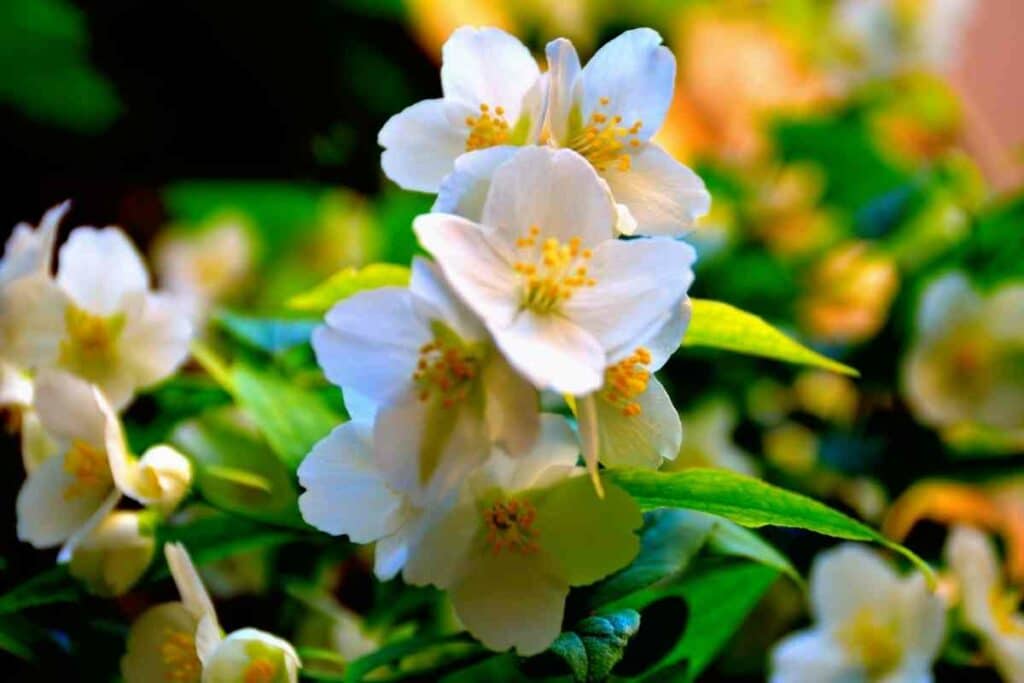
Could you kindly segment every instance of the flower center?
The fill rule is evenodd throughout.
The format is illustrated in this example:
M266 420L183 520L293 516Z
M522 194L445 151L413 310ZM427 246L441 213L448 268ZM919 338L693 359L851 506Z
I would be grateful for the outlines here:
M890 621L882 620L868 608L863 608L839 630L838 638L848 651L855 655L867 674L872 677L883 675L896 667L902 656L896 632L896 624Z
M164 678L170 683L199 683L201 675L201 665L196 651L194 636L185 632L168 629L160 649L162 659L167 668Z
M649 368L651 361L651 354L645 347L638 347L631 355L608 368L605 374L605 387L600 395L612 405L618 407L624 416L631 417L641 414L642 410L640 404L633 399L647 389L651 375Z
M252 660L245 669L243 676L243 683L273 683L277 674L277 665L269 659L264 657L259 657Z
M630 150L639 147L641 141L636 137L643 124L639 119L628 127L622 125L622 117L618 115L610 116L600 109L609 106L610 98L604 97L599 100L599 111L594 111L580 132L570 140L569 147L583 156L601 173L613 165L621 171L628 171L631 166Z
M1015 592L1006 592L997 586L990 595L989 600L992 613L997 627L1000 632L1006 635L1019 637L1024 636L1024 622L1017 613L1020 602L1020 594Z
M419 389L419 400L428 401L436 392L445 408L449 408L465 400L472 387L472 380L478 375L479 359L449 333L437 335L434 340L423 345L420 349L417 367L412 376Z
M64 492L64 499L73 499L92 491L109 486L111 482L111 475L105 453L82 441L75 440L66 454L63 466L65 471L73 477L74 481L68 485Z
M531 502L511 500L496 501L483 515L487 530L487 542L496 556L504 550L525 555L536 552L540 549L535 539L539 536L539 531L533 528L536 517L536 511Z
M523 285L522 306L535 312L546 313L553 311L570 298L580 288L593 286L597 282L588 276L588 261L593 257L590 249L581 249L581 237L574 237L564 244L554 238L540 239L540 227L531 226L527 234L516 241L516 246L523 258L513 264L514 269L520 276Z
M465 151L473 151L503 144L509 139L509 125L504 116L505 112L504 108L500 106L494 107L493 112L490 106L482 103L479 108L480 112L478 116L466 116L465 123L470 129L465 146Z
M123 316L117 315L108 317L98 316L72 305L67 308L65 315L66 336L60 347L60 363L65 366L88 378L103 370L112 362L117 351L117 342L124 325Z

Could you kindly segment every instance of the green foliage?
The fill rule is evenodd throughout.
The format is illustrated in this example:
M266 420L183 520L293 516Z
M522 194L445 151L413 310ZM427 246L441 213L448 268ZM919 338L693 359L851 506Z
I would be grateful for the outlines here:
M58 603L77 601L82 597L83 591L71 577L66 566L58 565L22 583L0 596L0 615L8 615L29 608Z
M824 356L803 346L770 325L761 318L721 302L701 299L691 299L693 312L691 321L682 343L683 347L709 347L815 367L851 376L858 376L856 370Z
M632 495L643 508L678 507L719 515L744 526L757 527L768 525L795 527L838 538L878 543L904 556L916 565L933 581L934 576L926 563L909 550L889 540L873 529L813 499L774 486L757 479L722 470L696 468L678 472L636 471L614 470L604 475Z
M220 311L214 317L215 321L237 340L267 353L274 354L308 343L312 330L320 323L316 320L288 319L271 319L244 315L229 311Z
M717 554L744 558L771 568L791 578L799 585L804 586L803 579L785 556L754 532L728 520L717 518L707 538L707 548Z
M410 278L410 268L392 264L378 263L359 268L349 267L338 272L311 290L292 297L287 304L292 309L311 313L323 314L337 302L361 291L388 286L406 286Z
M120 105L116 94L109 82L89 65L87 56L88 36L84 17L72 4L59 0L5 0L0 7L0 99L16 106L29 116L51 124L82 133L97 133L108 127L119 113Z

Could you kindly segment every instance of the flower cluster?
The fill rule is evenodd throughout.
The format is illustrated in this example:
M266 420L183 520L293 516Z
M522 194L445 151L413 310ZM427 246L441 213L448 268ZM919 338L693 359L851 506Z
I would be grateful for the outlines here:
M444 47L443 99L418 103L391 119L380 133L384 171L405 188L439 192L433 213L417 217L413 231L434 260L414 259L410 285L363 292L335 304L313 336L313 348L327 378L342 388L351 418L316 446L299 468L302 514L310 524L361 543L376 542L376 574L446 589L463 624L489 647L533 654L544 650L559 633L568 587L592 583L629 563L638 551L639 508L622 490L601 480L599 466L655 468L679 452L682 429L669 396L653 375L677 348L688 323L694 249L675 238L708 209L709 197L699 178L649 141L671 101L675 59L651 29L629 31L602 48L583 69L569 41L557 40L548 45L549 72L544 76L520 42L496 29L458 29ZM578 434L564 416L540 412L542 392L563 396L575 412ZM578 465L581 451L590 476Z

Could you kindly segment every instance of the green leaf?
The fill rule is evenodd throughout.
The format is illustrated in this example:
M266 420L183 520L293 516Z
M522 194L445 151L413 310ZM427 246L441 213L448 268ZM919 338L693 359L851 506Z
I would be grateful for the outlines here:
M372 653L351 661L345 673L345 683L357 683L366 679L370 674L374 674L374 681L381 677L376 672L387 671L396 672L401 671L413 678L421 674L422 670L412 672L403 670L403 660L412 657L419 658L426 653L431 653L435 661L444 659L453 660L460 660L470 656L476 657L482 649L464 633L453 634L416 636L391 643ZM419 680L432 680L429 678L422 678ZM395 680L390 677L384 680Z
M0 596L0 615L9 614L29 608L58 603L79 601L83 595L81 588L70 575L66 565L59 565L41 573L13 588Z
M630 639L640 627L640 616L635 610L626 608L612 613L589 617L577 622L572 631L564 632L555 640L549 651L563 660L568 666L574 680L579 683L592 683L606 680L614 667L622 658Z
M800 528L843 539L878 543L904 556L918 567L934 583L934 574L928 565L914 553L902 546L889 540L873 529L815 500L771 485L760 480L723 470L695 468L677 472L611 470L604 475L632 495L643 509L678 507L715 514L747 527L758 527L768 525Z
M597 583L574 592L569 602L577 609L589 611L647 587L666 578L682 572L703 545L719 520L704 514L682 509L660 509L647 512L644 516L644 525L640 532L641 548L636 558L631 564Z
M639 593L620 603L641 611L645 624L655 637L663 630L662 623L655 623L655 610L662 607L658 616L667 622L686 620L682 637L663 657L651 664L642 680L667 680L692 682L699 676L738 629L779 574L771 568L757 564L744 563L720 567L694 574L668 587L661 587ZM636 641L645 638L649 632L642 630ZM670 671L675 673L670 677L663 676Z
M757 534L726 519L717 518L708 537L707 547L712 551L721 555L740 557L768 566L789 577L803 588L804 580L786 557Z
M693 309L692 318L682 343L682 347L709 347L816 367L846 375L859 376L857 370L826 357L802 345L784 334L757 316L721 302L699 299L691 299Z
M312 331L319 324L319 320L300 320L263 318L244 315L229 311L220 311L213 317L216 322L236 339L257 349L271 354L275 354L309 342Z
M231 374L233 391L239 404L249 413L265 436L271 447L288 467L294 471L316 443L342 422L343 418L318 394L298 386L279 375L241 363L233 367Z
M161 527L159 531L160 542L179 542L185 545L196 564L201 565L217 561L241 553L274 547L298 540L310 540L320 538L314 534L280 527L271 527L257 521L207 508L204 512L181 524ZM168 576L167 568L162 565L155 573L156 577Z
M319 314L323 314L339 301L362 291L388 286L407 286L410 278L410 269L404 266L384 263L376 263L360 268L348 267L333 275L325 281L311 290L295 296L288 301L288 306L296 310Z

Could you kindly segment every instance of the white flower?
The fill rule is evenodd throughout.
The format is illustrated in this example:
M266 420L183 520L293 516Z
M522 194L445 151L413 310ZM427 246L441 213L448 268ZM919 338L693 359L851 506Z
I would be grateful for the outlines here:
M409 494L441 495L459 482L467 470L486 457L493 441L518 454L531 446L537 430L537 391L516 375L491 343L489 335L474 315L455 297L436 266L423 259L415 259L409 289L392 287L360 293L337 304L326 316L326 325L315 330L312 342L319 363L329 380L344 388L348 409L356 418L375 419L374 440L378 463L396 489Z
M635 221L635 231L640 234L679 234L690 229L710 209L710 195L699 177L650 140L664 121L673 97L676 67L675 57L662 43L661 36L652 29L642 28L625 32L599 49L583 68L573 44L564 38L553 41L546 48L550 81L546 121L547 140L556 146L570 148L584 156L607 182L617 202L627 208Z
M846 544L821 555L812 566L810 602L815 623L810 629L790 635L776 646L772 659L771 683L846 683L874 681L880 683L927 683L933 680L931 669L943 642L946 628L945 606L941 599L930 592L921 574L902 578L875 553L861 546Z
M414 104L391 118L380 131L377 142L384 148L381 163L385 174L404 189L435 193L458 157L466 152L495 146L532 144L538 139L543 122L544 82L537 64L527 48L514 37L498 29L463 27L454 32L443 47L441 77L443 97Z
M1024 284L1008 283L985 296L979 294L962 273L952 273L937 280L924 291L917 314L917 337L903 363L902 372L903 393L915 414L924 422L937 427L952 427L962 423L978 423L991 427L1010 430L1024 428L1024 373L1020 370L1024 352Z
M0 361L0 409L10 411L14 414L14 423L20 430L22 460L27 473L31 473L41 463L59 450L59 445L45 432L33 408L34 385L29 375L10 364Z
M168 296L149 291L149 278L140 256L125 235L118 228L86 228L76 228L60 250L56 281L44 277L19 279L2 291L0 312L9 324L6 342L13 351L13 362L24 368L58 367L98 385L116 409L127 405L137 388L149 386L169 376L187 357L192 326Z
M254 246L244 217L229 214L216 217L208 226L199 231L179 231L162 235L153 249L154 264L160 284L168 292L176 296L192 321L197 322L204 317L210 305L236 293L250 273L254 257Z
M411 551L403 575L408 582L418 585L432 584L448 591L457 615L468 631L493 650L516 648L521 655L537 654L547 648L560 632L568 587L590 584L631 562L638 550L636 531L643 521L636 503L620 489L610 485L603 499L598 497L576 463L579 451L576 441L563 417L544 416L541 437L531 453L513 460L499 451L468 478L457 505L432 517Z
M145 518L145 513L138 511L115 511L108 516L74 548L68 569L72 575L86 584L93 593L103 596L121 596L132 588L148 567L155 551L155 540L152 526Z
M59 224L70 207L70 202L65 201L46 212L36 229L25 223L18 224L7 241L3 256L0 260L0 291L6 285L19 279L28 276L48 273Z
M304 521L331 535L346 535L355 543L376 543L375 572L382 580L393 578L405 564L409 546L419 529L421 510L413 506L408 497L393 489L374 460L373 429L368 422L352 421L341 425L315 445L298 469L299 482L306 490L298 499Z
M185 457L166 446L152 447L138 461L128 452L119 420L101 393L82 380L65 373L44 370L36 380L35 409L46 432L62 446L62 451L48 458L29 474L17 498L18 538L41 548L65 544L60 560L68 560L75 545L88 535L104 520L123 494L145 505L152 505L164 511L172 509L186 492L191 481L191 465Z
M615 239L616 209L605 187L591 166L573 151L532 147L523 149L495 172L479 224L447 213L418 216L413 226L423 246L435 256L449 282L471 309L480 316L511 365L539 388L584 396L602 387L605 369L650 341L679 310L692 278L693 249L666 237L625 241Z
M132 625L121 667L126 683L151 683L155 681L174 681L184 683L236 683L241 682L296 683L301 662L293 647L280 638L252 628L242 629L223 636L212 602L184 547L179 544L167 544L164 549L167 560L182 602L165 603L149 609Z
M1012 683L1024 683L1024 615L1018 611L1019 596L1003 583L994 545L985 534L973 528L958 526L953 529L947 542L946 551L947 560L958 581L962 603L962 613L967 626L981 638L983 646L1004 679Z

